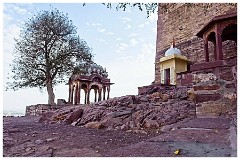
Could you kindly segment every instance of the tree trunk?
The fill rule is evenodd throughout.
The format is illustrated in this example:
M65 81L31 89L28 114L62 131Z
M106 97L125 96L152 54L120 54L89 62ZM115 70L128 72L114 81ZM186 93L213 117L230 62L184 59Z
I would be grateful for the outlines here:
M55 104L54 99L55 101L55 96L53 90L52 84L52 80L48 80L46 84L47 85L48 99L48 104L52 104L51 105Z

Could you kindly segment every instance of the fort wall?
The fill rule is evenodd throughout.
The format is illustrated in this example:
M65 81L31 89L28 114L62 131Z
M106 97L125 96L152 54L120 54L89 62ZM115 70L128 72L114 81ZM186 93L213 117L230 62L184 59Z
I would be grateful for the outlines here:
M189 3L159 3L159 9L157 27L156 53L155 62L158 62L160 58L164 56L165 51L169 48L172 42L172 38L174 37L176 42L176 47L181 50L182 54L185 56L193 63L204 62L204 53L203 40L195 35L214 17L219 15L237 11L237 4L215 3ZM225 41L223 44L223 51L224 59L236 56L236 44L231 41ZM155 65L155 83L160 83L160 70L159 65ZM210 57L210 61L214 58L213 53L213 44L209 44Z

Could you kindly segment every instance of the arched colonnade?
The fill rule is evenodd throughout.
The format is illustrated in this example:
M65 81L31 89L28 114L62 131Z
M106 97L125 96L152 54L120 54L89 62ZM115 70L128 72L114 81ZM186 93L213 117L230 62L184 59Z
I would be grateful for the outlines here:
M104 78L97 76L79 76L79 77L69 81L69 97L68 102L71 104L80 104L81 97L82 98L84 98L84 104L90 104L90 96L93 96L89 94L93 88L94 92L94 102L98 102L104 100L109 99L110 91L110 85L112 84L109 79ZM84 95L81 95L81 90L84 90Z

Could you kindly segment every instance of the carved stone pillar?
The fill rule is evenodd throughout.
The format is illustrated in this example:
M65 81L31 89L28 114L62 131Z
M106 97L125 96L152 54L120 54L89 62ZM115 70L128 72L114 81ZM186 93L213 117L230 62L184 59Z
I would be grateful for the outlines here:
M102 90L101 87L98 91L99 95L98 96L98 102L102 100Z
M217 33L219 34L216 34L216 46L217 60L222 60L223 59L222 46L222 39L221 34Z
M74 95L74 104L76 105L78 101L78 83L75 84Z
M103 90L103 100L105 100L106 88L104 85Z
M90 89L87 89L87 104L90 104Z
M70 99L70 103L73 104L73 98L74 90L74 86L75 85L71 84L71 92Z
M97 102L97 89L94 89L95 97L94 98L94 102Z
M84 90L85 93L84 104L87 104L87 89Z
M72 90L71 83L69 81L69 93L68 102L71 103L73 102L71 102L71 98Z
M81 84L78 80L78 97L77 101L78 99L77 104L80 104L81 94Z
M110 87L109 85L107 88L107 99L109 99Z

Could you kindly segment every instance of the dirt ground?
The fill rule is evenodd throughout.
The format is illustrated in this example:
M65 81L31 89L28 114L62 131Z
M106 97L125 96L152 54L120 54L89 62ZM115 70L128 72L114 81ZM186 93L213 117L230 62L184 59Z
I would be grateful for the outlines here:
M168 157L175 157L179 156L188 157L223 157L236 156L231 144L229 137L231 134L229 130L229 121L226 119L194 119L187 122L177 124L169 127L170 129L165 128L166 132L148 132L148 134L140 133L133 133L128 131L120 130L92 129L62 124L46 124L37 122L40 117L31 116L26 117L3 117L3 156L6 157L93 157L97 156L106 157L128 157L132 156L137 157L141 156ZM236 140L234 136L232 141Z
M149 139L156 135L148 134L139 134L122 131L111 131L104 129L91 129L83 127L77 127L69 125L59 124L51 124L37 123L38 117L5 117L3 120L3 133L4 141L3 156L11 157L20 156L69 156L107 156L110 151Z

